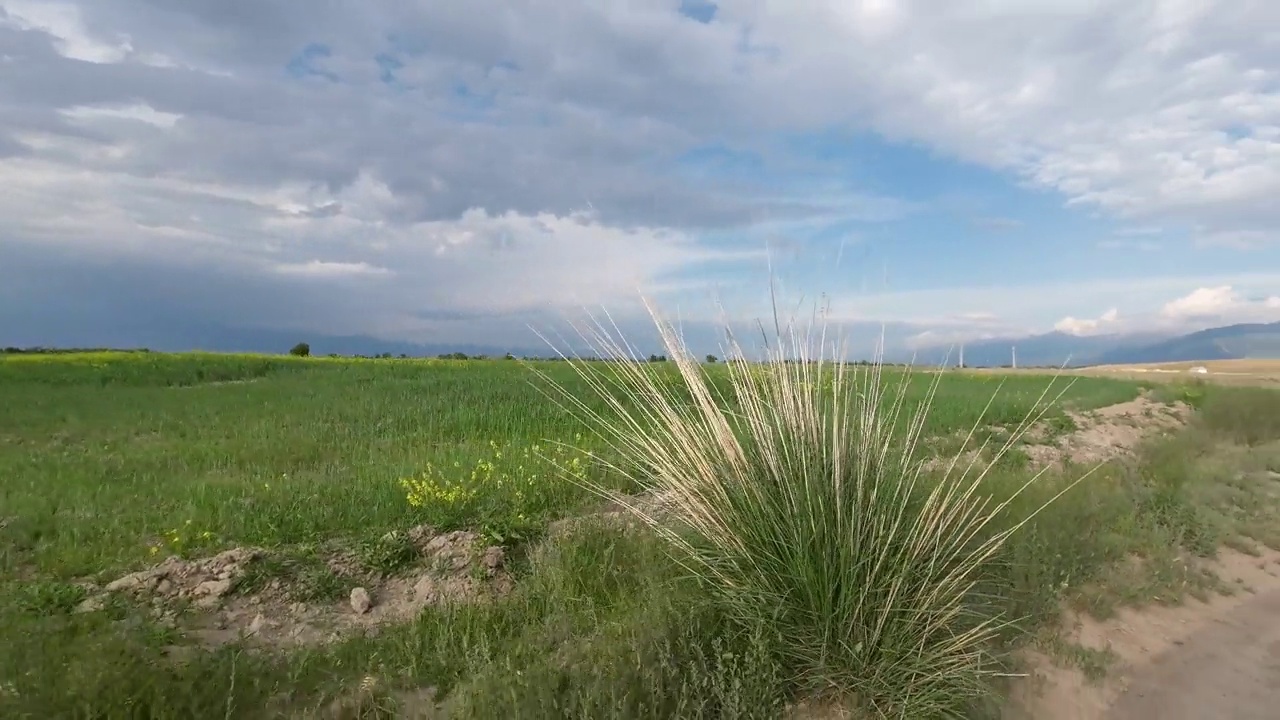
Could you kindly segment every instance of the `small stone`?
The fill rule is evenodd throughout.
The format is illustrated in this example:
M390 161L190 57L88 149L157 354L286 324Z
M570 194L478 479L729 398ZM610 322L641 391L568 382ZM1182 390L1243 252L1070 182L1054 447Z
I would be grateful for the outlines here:
M485 549L482 559L482 563L485 569L492 571L497 569L503 565L505 554L503 548L498 546L493 546Z
M350 594L350 605L354 612L361 615L367 613L372 606L372 600L367 590L362 587L355 587Z
M249 634L254 635L258 634L268 627L268 623L265 617L259 613L253 619L248 627Z
M163 595L168 595L173 592L174 585L169 579L161 579L155 588L157 592Z
M231 587L231 582L228 580L213 580L200 583L196 588L196 595L209 597L218 598L227 593Z
M438 598L438 584L435 578L428 574L420 577L413 587L413 595L418 602L425 603L432 603Z

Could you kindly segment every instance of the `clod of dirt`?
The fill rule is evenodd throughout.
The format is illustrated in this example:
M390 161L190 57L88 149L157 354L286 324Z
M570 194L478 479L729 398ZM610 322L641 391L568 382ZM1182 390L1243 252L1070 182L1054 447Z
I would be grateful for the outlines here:
M357 615L362 615L368 612L372 606L372 600L368 591L362 587L356 587L350 592L349 602L352 609Z
M150 605L154 617L178 618L169 605L190 601L198 612L182 625L204 644L213 646L250 638L257 645L272 647L304 645L333 641L352 633L376 630L380 625L410 620L428 606L448 602L480 602L509 593L514 583L504 568L505 554L501 547L484 545L477 533L462 531L437 534L428 526L419 526L406 532L419 557L407 572L386 578L360 566L354 552L335 546L322 563L334 573L333 581L350 583L351 591L327 601L298 602L287 578L275 578L250 593L236 584L252 564L268 559L273 554L259 548L235 548L209 558L192 560L170 557L157 566L119 578L81 603L82 612L101 608L110 594L121 594Z
M1045 427L1034 428L1024 436L1028 443L1021 448L1029 458L1032 466L1041 467L1068 462L1076 464L1096 464L1134 450L1147 438L1154 434L1172 431L1185 424L1192 410L1185 403L1163 404L1144 395L1133 400L1085 412L1066 412L1077 428L1073 431L1056 438L1049 438ZM1043 444L1032 444L1043 439Z
M104 589L108 593L125 593L139 598L144 597L156 598L162 601L175 600L190 600L202 608L215 608L230 591L249 563L261 557L264 551L257 548L235 548L206 559L187 561L172 555L155 567L126 575L106 585Z
M254 618L248 626L248 633L252 635L256 635L260 633L268 627L268 622L264 616L259 613Z

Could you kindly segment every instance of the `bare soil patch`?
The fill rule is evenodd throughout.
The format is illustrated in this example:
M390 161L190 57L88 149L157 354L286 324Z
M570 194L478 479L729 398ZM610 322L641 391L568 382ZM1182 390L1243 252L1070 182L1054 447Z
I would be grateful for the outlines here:
M1143 442L1152 436L1173 432L1185 425L1193 410L1184 403L1165 404L1144 395L1133 400L1088 411L1065 411L1073 429L1068 432L1055 431L1050 421L1042 422L1023 433L1018 444L1012 447L1026 454L1030 465L1035 469L1068 463L1083 465L1097 464L1135 450ZM994 426L986 428L993 438L983 447L973 447L974 441L958 455L947 454L924 459L923 466L926 470L965 473L984 465L983 459L1004 443L1010 431L1006 427ZM963 442L967 433L961 433L942 442Z
M1035 427L1023 437L1027 444L1022 447L1034 467L1068 463L1083 465L1096 464L1134 450L1144 441L1154 435L1170 433L1185 425L1191 414L1191 408L1183 403L1163 404L1144 395L1133 400L1085 412L1066 412L1076 429L1055 437L1043 426Z
M1061 664L1038 652L1027 653L1030 676L1014 686L1012 701L1005 713L1006 720L1118 720L1226 718L1273 718L1280 703L1280 552L1266 550L1258 557L1226 549L1208 566L1233 593L1211 597L1207 602L1191 599L1180 605L1121 609L1114 618L1102 621L1074 615L1067 618L1067 640L1080 647L1112 655L1116 664L1102 681L1090 681L1080 669Z
M289 560L287 554L250 547L237 547L206 558L187 560L174 556L148 569L131 573L96 589L79 605L78 612L93 612L104 608L113 595L149 606L152 616L164 624L180 627L205 646L215 646L245 639L252 645L274 648L299 646L334 641L354 633L372 631L385 624L410 621L427 606L449 602L481 602L510 592L513 582L504 567L505 557L502 547L484 545L477 534L463 530L439 534L423 525L405 533L417 556L402 572L387 577L363 567L351 551L334 550L322 559L340 593L320 599L302 602L289 577L271 577L263 571L275 560Z

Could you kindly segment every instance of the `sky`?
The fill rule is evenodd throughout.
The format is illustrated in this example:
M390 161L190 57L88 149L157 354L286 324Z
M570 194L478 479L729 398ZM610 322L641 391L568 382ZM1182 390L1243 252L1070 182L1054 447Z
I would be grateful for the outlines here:
M1280 321L1280 3L1263 0L955 0L325 0L0 0L0 345L74 345L90 335L128 341L142 329L208 325L370 336L415 342L537 346L533 333L604 308L626 332L648 325L639 297L691 327L767 318L774 293L788 314L822 297L833 323L907 347L1044 333L1182 332L1233 322Z

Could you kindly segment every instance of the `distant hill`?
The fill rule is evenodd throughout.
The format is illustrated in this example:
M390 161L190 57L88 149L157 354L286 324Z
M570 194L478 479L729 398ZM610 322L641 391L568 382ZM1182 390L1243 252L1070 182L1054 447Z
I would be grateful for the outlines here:
M313 356L335 354L349 356L363 355L370 356L389 354L393 356L432 357L444 354L462 353L469 356L484 355L500 357L509 352L517 356L550 354L550 349L525 348L468 344L424 343L385 340L368 336L329 335L299 332L237 328L212 328L191 338L182 349L204 349L222 351L285 353L298 342L308 342Z
M1093 364L1121 364L1202 361L1237 359L1280 359L1280 322L1264 324L1260 323L1240 324L1209 329L1137 347L1118 348L1101 354Z
M331 335L302 331L233 327L210 324L157 324L151 326L108 331L67 333L73 337L44 337L28 339L0 339L0 346L9 345L20 347L93 347L126 349L145 348L157 351L176 352L198 350L221 352L286 353L298 342L309 343L313 357L334 354L347 356L406 355L412 357L433 357L444 354L462 353L469 356L482 355L500 357L509 352L517 356L550 356L554 352L548 347L405 342L385 340L369 336L349 335Z
M232 327L210 324L152 323L135 327L117 328L78 328L67 332L30 337L0 337L0 346L149 348L158 351L205 350L223 352L287 353L297 342L308 342L314 356L341 355L433 357L445 354L501 356L509 352L518 357L549 357L555 353L550 347L533 343L494 345L404 342L357 335L330 335L302 331ZM1265 324L1237 324L1172 337L1167 334L1148 333L1078 336L1055 332L1025 337L991 339L964 344L964 362L968 367L999 367L1011 364L1011 349L1016 347L1018 366L1080 367L1093 365L1251 359L1280 359L1280 322ZM931 346L913 352L916 367L959 363L959 346ZM900 349L885 353L887 362L911 362L913 353ZM698 344L715 347L710 341Z
M968 343L964 347L964 362L969 367L1005 367L1011 363L1012 349L1016 347L1017 363L1020 367L1043 366L1061 366L1065 361L1069 367L1115 364L1203 361L1234 359L1280 359L1280 322L1265 324L1240 324L1209 329L1178 336L1158 333L1145 333L1077 336L1056 332L1026 337L994 339ZM918 350L915 362L920 365L941 363L949 350L948 365L959 363L959 347L936 346Z
M997 367L1011 364L1012 349L1016 347L1017 363L1020 367L1040 366L1060 367L1065 363L1071 367L1097 364L1099 358L1110 352L1142 347L1168 338L1168 334L1146 333L1119 335L1073 336L1059 331L1026 337L1002 338L966 343L964 347L964 362L967 367ZM917 351L916 364L927 365L942 363L949 349L948 365L959 363L959 346L949 347L936 346Z

